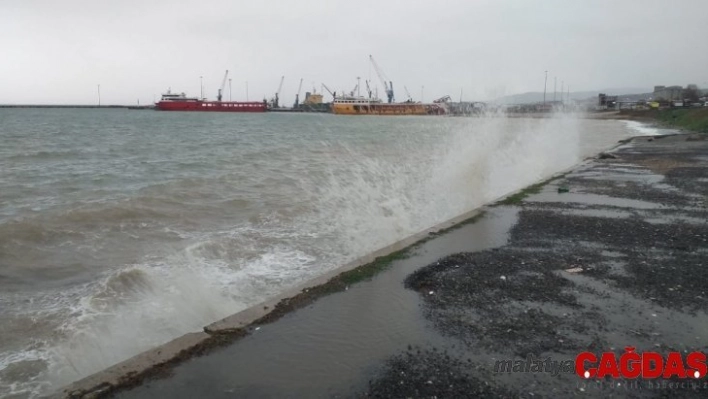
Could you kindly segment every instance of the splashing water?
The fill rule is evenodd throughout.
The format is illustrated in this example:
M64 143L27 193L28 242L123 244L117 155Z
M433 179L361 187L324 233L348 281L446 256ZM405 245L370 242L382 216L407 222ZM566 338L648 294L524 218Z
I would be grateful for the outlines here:
M356 258L467 211L570 166L628 135L628 131L620 122L581 120L570 117L541 119L483 118L356 118L310 115L219 116L151 114L117 115L111 111L60 111L66 114L37 113L32 120L15 110L0 132L10 146L0 152L0 179L8 198L0 204L0 313L6 322L0 329L0 396L19 392L34 396L45 393L250 306ZM48 118L56 122L63 134L40 122Z
M675 129L668 129L650 125L636 121L628 120L623 120L629 130L632 131L634 135L643 136L651 136L669 134L675 134L679 132Z

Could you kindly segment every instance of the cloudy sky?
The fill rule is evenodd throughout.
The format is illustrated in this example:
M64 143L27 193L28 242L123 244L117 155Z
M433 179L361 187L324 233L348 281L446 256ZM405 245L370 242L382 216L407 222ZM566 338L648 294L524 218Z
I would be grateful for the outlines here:
M656 84L697 84L708 88L708 1L704 0L576 0L345 0L213 0L191 1L167 0L0 0L0 103L96 103L99 83L103 104L147 104L168 88L199 96L201 75L206 97L214 98L226 69L230 70L233 100L245 100L247 80L250 100L273 96L282 75L286 76L281 96L286 104L292 103L300 78L304 78L303 91L321 88L322 81L334 90L353 89L357 76L379 82L367 59L371 53L394 84L398 100L405 100L404 85L415 99L430 100L448 94L458 99L462 87L464 100L484 100L500 95L543 90L544 70L548 70L548 88L553 91L554 78L569 83L573 91L620 87L650 88Z

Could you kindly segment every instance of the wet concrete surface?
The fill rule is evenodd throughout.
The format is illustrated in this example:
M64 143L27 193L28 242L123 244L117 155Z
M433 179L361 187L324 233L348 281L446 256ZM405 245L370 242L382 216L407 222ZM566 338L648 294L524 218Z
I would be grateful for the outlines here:
M376 376L381 365L389 358L413 345L429 347L445 347L450 344L446 338L440 335L420 311L422 303L417 293L404 287L403 280L414 270L447 255L462 251L486 249L503 246L507 241L509 231L516 221L516 211L508 209L489 210L483 219L437 236L409 250L406 258L395 261L390 268L371 280L353 285L344 291L321 298L311 305L288 314L275 322L251 328L250 334L233 344L202 357L194 358L175 368L169 378L152 380L130 391L119 392L116 396L123 398L171 397L182 398L207 397L213 398L326 397L348 397L367 392L369 380Z
M407 258L394 261L391 267L368 281L353 285L343 292L328 295L269 324L253 327L248 336L230 345L175 367L168 378L154 379L134 389L117 393L120 398L172 397L526 397L707 397L708 385L705 378L686 384L657 388L659 381L582 380L572 372L496 372L495 365L498 360L551 359L555 361L574 360L579 351L622 353L628 345L640 351L708 351L708 272L708 159L708 141L683 135L651 139L639 138L613 152L616 158L593 160L545 186L542 192L526 198L519 206L489 206L483 219L437 236L409 250ZM571 192L559 193L561 186Z

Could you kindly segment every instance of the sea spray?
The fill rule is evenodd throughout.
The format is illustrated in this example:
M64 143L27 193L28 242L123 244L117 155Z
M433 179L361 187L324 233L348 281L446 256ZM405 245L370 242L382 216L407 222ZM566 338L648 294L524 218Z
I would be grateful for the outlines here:
M675 134L679 131L675 129L664 128L660 127L655 124L646 124L641 122L629 120L623 120L627 127L630 131L634 132L634 135L643 136L650 136L668 134Z

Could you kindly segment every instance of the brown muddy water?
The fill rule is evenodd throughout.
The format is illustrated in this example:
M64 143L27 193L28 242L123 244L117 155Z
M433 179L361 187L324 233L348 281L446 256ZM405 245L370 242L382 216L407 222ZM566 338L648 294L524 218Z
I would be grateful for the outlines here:
M351 260L469 210L569 166L638 132L627 123L562 117L548 119L462 118L353 118L324 115L203 115L112 110L60 110L0 109L0 279L0 395L38 396L241 310Z

